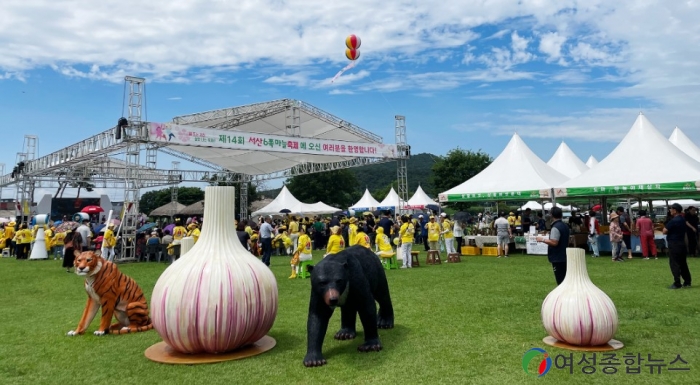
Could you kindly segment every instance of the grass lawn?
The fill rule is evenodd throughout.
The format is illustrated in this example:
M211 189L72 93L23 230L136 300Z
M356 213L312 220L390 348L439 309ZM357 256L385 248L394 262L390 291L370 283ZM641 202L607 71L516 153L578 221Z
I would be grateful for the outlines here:
M75 328L81 316L86 298L82 278L61 268L60 261L17 261L13 258L0 258L0 321L2 325L0 351L0 384L236 384L240 383L299 384L533 384L537 383L696 384L700 383L700 288L667 290L672 281L667 258L645 261L638 259L613 264L608 257L587 259L589 273L594 283L612 298L617 307L620 323L616 338L627 346L616 354L632 353L664 360L667 365L678 354L689 363L690 371L649 374L649 367L642 367L642 374L626 374L624 362L617 374L581 374L582 365L574 365L574 373L553 367L543 378L528 377L520 366L523 354L532 347L543 347L552 357L569 352L547 346L541 340L546 336L540 317L541 302L555 286L553 274L545 256L514 255L507 259L488 257L462 257L463 263L421 267L408 270L392 270L387 273L396 316L396 328L379 332L385 349L378 353L359 354L356 349L364 336L358 319L358 338L353 341L335 341L332 336L340 326L339 310L334 315L323 347L328 366L306 369L302 363L306 348L306 323L310 286L309 280L289 280L289 257L272 257L272 268L278 280L280 304L275 325L268 334L277 340L277 346L268 353L239 361L197 366L174 366L155 363L144 357L144 350L161 340L155 330L131 335L95 337L92 333L99 323L99 315L83 336L67 337L66 332ZM120 269L139 283L149 299L156 281L167 265L163 263L120 264ZM700 261L692 258L689 262L691 273L700 276ZM574 355L575 364L583 357L577 351Z

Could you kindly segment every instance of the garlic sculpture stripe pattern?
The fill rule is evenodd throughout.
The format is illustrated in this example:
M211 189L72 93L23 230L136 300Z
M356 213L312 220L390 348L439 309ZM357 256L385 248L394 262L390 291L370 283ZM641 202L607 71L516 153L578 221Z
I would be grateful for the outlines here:
M234 223L235 187L207 187L205 191L205 206L203 227L198 242L163 272L154 289L151 301L154 328L169 346L180 353L225 353L253 343L264 337L274 324L278 306L278 290L275 277L268 267L246 250L237 238Z
M541 313L544 326L548 334L560 341L577 346L593 346L604 345L612 339L618 327L618 317L615 306L611 299L591 282L586 269L585 250L578 248L567 248L567 270L565 280L547 296L542 305Z

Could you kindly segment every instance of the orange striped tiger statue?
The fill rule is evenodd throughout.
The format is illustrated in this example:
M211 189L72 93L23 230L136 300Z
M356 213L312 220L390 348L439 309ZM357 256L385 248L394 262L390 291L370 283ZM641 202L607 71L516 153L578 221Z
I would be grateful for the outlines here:
M98 336L106 334L124 334L149 330L153 328L146 299L141 289L133 279L120 272L115 264L102 258L100 251L88 251L82 252L76 251L74 263L76 275L86 276L85 287L88 298L83 314L76 329L69 331L67 335L72 336L84 333L101 307L102 311L99 328L93 333ZM110 326L113 316L119 321Z

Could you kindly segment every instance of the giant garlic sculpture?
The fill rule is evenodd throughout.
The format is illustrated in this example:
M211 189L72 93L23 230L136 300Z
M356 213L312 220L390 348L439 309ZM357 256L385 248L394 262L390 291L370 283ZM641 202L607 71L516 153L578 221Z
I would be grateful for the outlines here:
M238 240L234 225L235 187L207 187L205 193L204 223L198 242L165 270L155 285L151 301L154 328L171 348L177 352L194 354L217 353L226 353L254 343L264 337L274 324L278 306L278 290L275 278L269 268L246 250Z
M604 345L611 341L618 327L618 318L616 308L611 299L591 282L586 269L585 250L577 248L567 248L567 270L565 280L547 296L542 305L541 313L544 326L549 335L561 342L576 346L595 346Z

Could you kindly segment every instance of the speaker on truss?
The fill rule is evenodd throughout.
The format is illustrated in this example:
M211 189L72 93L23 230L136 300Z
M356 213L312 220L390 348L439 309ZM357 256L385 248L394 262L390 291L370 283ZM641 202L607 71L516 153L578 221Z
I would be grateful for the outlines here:
M128 126L129 124L127 119L123 117L121 117L118 121L117 126L115 132L115 138L116 140L120 140L122 136L122 132L124 128Z

